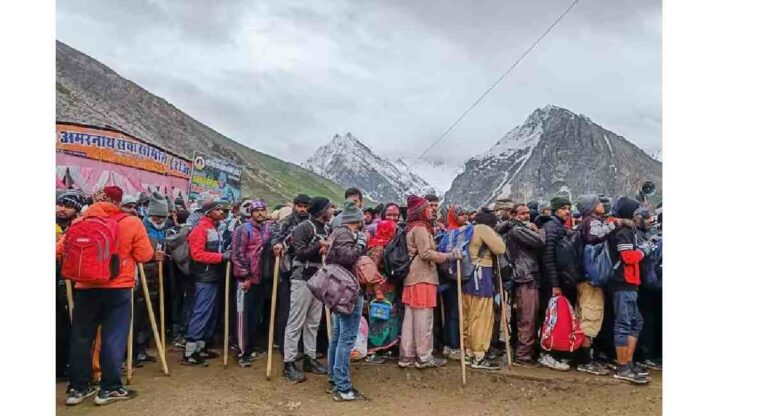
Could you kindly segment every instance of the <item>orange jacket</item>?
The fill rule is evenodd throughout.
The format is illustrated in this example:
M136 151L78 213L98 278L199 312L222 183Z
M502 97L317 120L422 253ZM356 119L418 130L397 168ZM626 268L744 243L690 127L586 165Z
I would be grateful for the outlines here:
M144 226L138 217L130 216L118 221L118 254L120 261L120 270L118 276L105 284L97 285L77 282L75 287L79 289L104 288L134 288L136 262L145 263L153 258L154 251ZM120 213L120 208L113 204L105 202L97 202L84 212L83 216L75 221L92 216L105 217ZM57 260L63 253L64 237L57 241L56 248Z

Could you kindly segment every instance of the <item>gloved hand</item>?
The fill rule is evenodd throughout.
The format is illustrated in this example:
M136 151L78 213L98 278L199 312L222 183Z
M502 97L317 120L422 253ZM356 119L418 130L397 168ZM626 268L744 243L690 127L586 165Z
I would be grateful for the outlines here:
M230 260L231 258L231 250L228 250L223 253L222 254L222 262L225 262Z
M362 246L364 249L367 245L367 242L366 233L362 232L357 232L356 245Z

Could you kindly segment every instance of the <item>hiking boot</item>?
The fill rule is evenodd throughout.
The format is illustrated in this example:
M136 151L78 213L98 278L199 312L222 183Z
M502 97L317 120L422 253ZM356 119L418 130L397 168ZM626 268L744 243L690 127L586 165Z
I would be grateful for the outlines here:
M432 356L430 358L423 362L416 360L415 365L417 369L435 368L444 366L447 364L447 360Z
M283 377L287 378L290 381L296 383L305 382L306 378L304 374L298 367L295 362L286 362L284 364Z
M80 391L73 388L68 389L66 398L65 403L67 405L76 405L82 402L86 398L90 397L96 394L98 390L95 386L89 385L84 391Z
M360 392L353 388L352 388L346 392L336 391L334 392L333 397L334 401L354 401L365 400L365 398Z
M601 376L605 376L610 374L609 370L601 367L591 362L587 364L581 364L577 365L577 371L584 372L595 375Z
M198 352L200 358L205 359L203 360L215 359L219 357L219 354L215 352L210 350L205 349Z
M401 357L398 361L398 366L401 368L406 368L413 367L415 363L415 359L413 358L405 357Z
M485 358L481 360L473 360L471 364L471 368L475 369L488 370L499 370L501 366L495 363L486 358Z
M101 390L97 396L95 397L94 402L97 405L105 405L115 401L128 400L132 399L138 396L138 391L122 388L117 390L107 391Z
M327 369L316 359L312 358L306 355L303 360L303 368L305 372L310 372L316 374L327 374Z
M617 379L631 382L635 384L646 384L650 381L647 376L642 376L633 371L632 366L629 364L619 368L614 374L613 377Z
M181 365L196 367L207 367L208 365L207 361L200 356L199 353L194 353L190 356L183 356L179 361Z
M570 367L566 364L556 360L555 358L548 354L542 354L538 362L542 365L551 369L562 371L569 371Z
M513 359L512 364L514 366L526 368L537 368L541 367L541 363L531 360L525 360Z

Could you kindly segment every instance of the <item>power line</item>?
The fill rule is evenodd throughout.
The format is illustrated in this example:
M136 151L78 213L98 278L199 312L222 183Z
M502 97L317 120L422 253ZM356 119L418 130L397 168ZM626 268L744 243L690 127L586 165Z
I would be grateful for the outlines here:
M501 76L447 129L421 154L408 166L408 171L412 167L430 150L445 137L457 125L462 121L464 117L476 107L526 56L570 11L578 2L580 0L575 0L549 27Z

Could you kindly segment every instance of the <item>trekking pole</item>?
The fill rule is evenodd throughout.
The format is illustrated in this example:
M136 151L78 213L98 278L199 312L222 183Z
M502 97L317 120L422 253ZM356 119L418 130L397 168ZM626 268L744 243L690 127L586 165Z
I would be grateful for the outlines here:
M273 283L270 310L271 308L270 317L268 343L266 377L267 381L271 379L272 362L274 335L274 330L276 310L276 300L279 281L279 275L281 256L277 256L275 263L273 275Z
M133 289L131 289L131 317L129 331L128 335L127 356L126 373L127 371L126 380L126 384L130 386L133 372L133 362L132 358L133 352L133 330L134 308L133 306L134 302L134 298Z
M461 373L462 385L466 385L466 364L465 360L464 337L464 324L463 309L462 296L461 271L460 260L456 260L456 267L458 302L459 326L461 358Z
M160 339L158 331L157 323L155 318L147 284L147 281L143 264L139 263L139 270L143 292L146 304L154 339L158 350L158 354L162 365L164 374L169 375L169 371L166 359L166 354L160 343Z
M228 261L226 266L225 279L225 291L224 334L224 353L223 364L224 368L227 368L228 361L229 343L229 303L230 293L229 289L230 283L230 278L231 262Z
M442 330L445 331L445 320L444 301L444 297L442 293L439 295L440 305L440 310L441 318Z
M72 323L73 317L73 310L74 306L73 295L73 291L72 284L70 280L65 280L66 298L67 296L68 310L70 319L70 323Z
M500 301L501 311L501 324L503 328L503 332L505 337L505 343L507 362L508 369L512 369L511 351L510 342L510 338L508 324L506 314L506 299L505 292L503 288L503 284L500 269L499 263L497 260L496 264L496 268L498 276L499 286Z
M165 297L164 296L164 285L163 266L163 262L161 259L158 263L159 291L159 298L160 320L160 335L162 347L165 352L166 346L165 309L164 304Z

